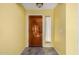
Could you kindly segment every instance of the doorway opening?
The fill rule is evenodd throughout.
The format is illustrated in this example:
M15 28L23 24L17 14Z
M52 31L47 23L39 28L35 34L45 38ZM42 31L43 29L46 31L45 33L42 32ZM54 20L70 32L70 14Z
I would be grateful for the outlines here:
M26 39L26 47L52 47L51 33L51 17L50 16L46 16L38 14L30 14L28 15L27 16L26 23L27 27L26 25L26 31L25 35ZM27 36L27 37L26 38L26 36Z

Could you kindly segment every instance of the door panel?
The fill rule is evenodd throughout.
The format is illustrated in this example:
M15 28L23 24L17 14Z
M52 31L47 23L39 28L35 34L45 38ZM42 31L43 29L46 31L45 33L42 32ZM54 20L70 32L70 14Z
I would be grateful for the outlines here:
M29 46L32 47L42 47L42 16L29 16Z

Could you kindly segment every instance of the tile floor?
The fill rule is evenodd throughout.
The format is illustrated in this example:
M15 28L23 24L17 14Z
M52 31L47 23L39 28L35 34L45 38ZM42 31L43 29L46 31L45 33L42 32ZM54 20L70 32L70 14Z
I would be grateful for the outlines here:
M49 48L47 47L44 48L40 47L28 47L30 48L25 48L23 52L22 51L21 55L58 55L58 54L54 48L50 47Z

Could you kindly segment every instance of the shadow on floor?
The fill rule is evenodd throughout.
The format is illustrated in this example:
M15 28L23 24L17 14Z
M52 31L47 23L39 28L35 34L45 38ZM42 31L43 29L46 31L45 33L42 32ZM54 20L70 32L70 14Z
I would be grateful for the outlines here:
M43 48L41 47L31 47L27 48L27 46L21 54L22 55L58 55L58 54L55 49L51 47L52 48L48 47Z

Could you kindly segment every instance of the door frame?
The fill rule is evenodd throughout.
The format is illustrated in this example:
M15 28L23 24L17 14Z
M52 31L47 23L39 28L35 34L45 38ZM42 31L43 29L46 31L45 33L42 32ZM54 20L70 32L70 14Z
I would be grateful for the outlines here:
M42 47L44 47L44 22L45 18L44 20L45 16L42 14L28 14L26 15L25 26L25 35L26 47L29 47L29 16L42 16L42 23L43 21L42 32L43 32L42 35Z

